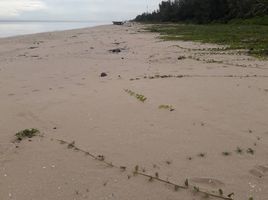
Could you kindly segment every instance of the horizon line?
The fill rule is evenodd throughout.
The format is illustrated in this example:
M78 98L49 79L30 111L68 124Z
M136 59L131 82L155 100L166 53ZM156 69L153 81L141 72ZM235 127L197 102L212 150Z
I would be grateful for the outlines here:
M111 21L105 20L23 20L7 19L0 19L0 22L79 22L83 23L94 22L109 22Z

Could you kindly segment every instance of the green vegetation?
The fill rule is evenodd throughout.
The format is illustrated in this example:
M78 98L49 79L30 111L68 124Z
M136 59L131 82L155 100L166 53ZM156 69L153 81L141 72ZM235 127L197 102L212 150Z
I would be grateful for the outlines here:
M169 40L176 40L193 41L209 43L214 43L222 45L228 45L228 49L243 49L248 50L249 54L257 56L262 57L268 56L268 26L262 25L248 25L226 24L219 24L197 25L191 24L187 25L179 24L160 24L156 25L150 25L147 29L152 32L156 32L160 33L162 39Z
M155 25L150 28L151 31L161 33L163 39L170 40L187 40L226 45L231 49L246 49L251 55L260 56L268 56L268 1L266 0L170 0L166 1L162 1L159 5L159 9L151 13L144 13L136 17L135 21L141 22L158 23L181 23L179 24L169 24ZM202 25L193 25L195 24L204 24Z
M31 138L38 135L40 132L39 130L35 129L24 129L26 130L19 131L19 132L15 134L17 142L18 141L20 141L27 138Z
M162 1L159 5L159 9L151 13L144 13L136 17L135 21L139 21L144 22L148 21L151 22L189 22L202 24L206 23L217 22L227 22L234 19L246 19L268 15L268 0L169 0L167 1Z
M245 25L268 25L268 15L264 16L260 16L252 18L246 19L234 19L230 21L229 20L229 24Z
M159 109L166 109L170 111L174 111L175 110L172 105L161 105L160 104Z
M144 103L147 99L144 95L138 94L128 89L125 89L125 92L129 94L130 96L134 96L135 97L140 101Z

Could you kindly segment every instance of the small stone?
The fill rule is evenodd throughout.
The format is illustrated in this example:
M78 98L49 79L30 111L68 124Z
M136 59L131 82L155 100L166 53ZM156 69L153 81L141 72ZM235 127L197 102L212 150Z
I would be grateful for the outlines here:
M102 72L100 76L100 77L104 77L108 76L107 73L103 72Z
M120 53L121 51L121 49L117 48L115 49L108 50L112 53Z

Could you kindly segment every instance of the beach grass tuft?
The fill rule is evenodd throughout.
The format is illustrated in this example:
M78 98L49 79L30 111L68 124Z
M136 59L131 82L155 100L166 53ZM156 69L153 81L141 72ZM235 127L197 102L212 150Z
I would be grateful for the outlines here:
M144 95L136 93L128 89L123 90L131 96L133 96L140 101L144 103L147 99L148 98L144 96Z
M17 132L15 135L17 141L20 141L24 139L31 138L38 135L38 134L41 132L37 129L31 128L33 129L27 129Z

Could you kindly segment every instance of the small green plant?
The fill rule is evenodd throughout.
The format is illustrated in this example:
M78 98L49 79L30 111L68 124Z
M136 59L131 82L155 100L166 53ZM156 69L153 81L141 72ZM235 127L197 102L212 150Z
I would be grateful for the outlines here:
M131 96L134 96L135 97L140 101L144 103L147 99L145 96L134 92L128 89L123 90Z
M38 134L41 132L37 129L31 128L33 129L27 129L20 131L19 132L15 134L17 142L18 141L20 141L27 138L31 138L38 135Z
M161 105L157 108L162 109L166 109L172 111L174 111L175 110L172 105Z
M142 102L144 102L148 99L143 95L139 94L134 95L136 96L136 98Z
M249 200L254 200L253 197L250 197Z

